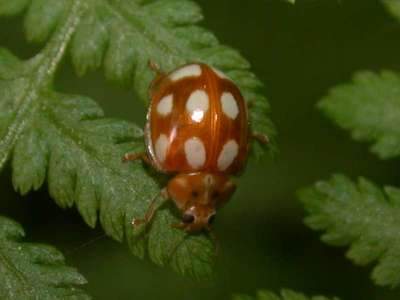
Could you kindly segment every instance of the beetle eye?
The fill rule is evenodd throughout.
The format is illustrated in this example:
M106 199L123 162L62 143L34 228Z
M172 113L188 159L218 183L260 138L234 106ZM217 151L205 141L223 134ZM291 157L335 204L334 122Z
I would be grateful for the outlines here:
M193 215L191 214L185 213L182 217L182 222L186 224L188 224L193 223L194 219L195 219Z
M215 214L211 215L208 219L208 224L211 225L215 220Z

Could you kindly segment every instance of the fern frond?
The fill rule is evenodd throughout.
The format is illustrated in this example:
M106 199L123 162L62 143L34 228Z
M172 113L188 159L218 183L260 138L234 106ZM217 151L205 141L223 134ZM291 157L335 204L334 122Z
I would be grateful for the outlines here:
M160 191L157 183L140 164L124 164L121 159L126 151L143 150L142 130L128 122L104 118L102 109L92 100L81 96L60 94L47 87L36 90L34 107L38 107L21 119L23 126L15 142L11 147L14 188L22 194L41 187L47 177L49 193L59 206L66 208L76 205L85 222L94 227L96 223L98 211L101 224L108 235L120 241L126 238L133 252L142 258L146 252L155 263L162 265L169 265L179 272L196 277L205 277L211 275L214 256L214 249L211 241L204 236L189 237L179 230L170 228L171 223L177 222L171 206L159 212L150 231L139 235L131 226L131 220L144 215L151 199ZM17 95L24 92L21 87L29 86L29 77L35 78L40 64L19 61L7 51L0 51L0 74L7 75L8 79L0 76L0 91L5 94L0 96L1 115L0 120L0 133L10 127L20 107L15 101ZM7 72L19 68L22 73L18 75ZM2 156L8 157L9 153Z
M280 294L281 295L278 295L269 291L263 290L259 290L261 291L258 291L255 297L246 295L235 295L232 300L331 300L340 300L336 297L332 298L328 298L323 296L318 296L308 297L301 293L289 290L282 290Z
M247 100L252 103L250 118L253 130L267 135L274 141L275 130L268 116L269 112L269 104L260 91L262 84L258 78L251 72L249 62L235 50L219 43L216 37L210 32L196 25L203 18L200 8L194 2L186 0L127 1L86 0L85 4L88 8L83 15L82 20L76 29L71 44L70 51L75 68L78 74L83 74L90 70L97 68L103 64L106 77L113 80L133 84L135 91L144 102L148 101L148 87L154 75L148 67L148 60L156 61L163 70L169 71L184 63L191 62L204 62L222 70L238 84ZM27 10L25 18L25 26L27 38L32 41L44 41L55 28L60 17L67 10L66 0L58 0L56 5L50 0L32 0L31 3L19 0L13 5L0 3L0 14L20 13L23 9ZM263 153L261 145L254 144L254 152L258 156ZM274 149L273 142L268 149Z
M381 0L384 5L390 14L391 13L396 19L400 20L400 2L396 0Z
M20 242L25 234L20 225L7 218L0 216L0 298L13 300L28 299L90 299L79 287L86 283L86 279L74 269L65 265L64 258L61 253L54 248L46 245L28 243Z
M341 127L351 131L353 138L357 140L374 142L371 150L382 158L391 158L400 154L400 128L397 123L400 118L400 78L399 74L389 71L385 71L379 74L366 71L357 73L354 77L353 83L343 85L333 88L328 96L319 103L319 107L336 123Z
M358 265L366 265L376 260L377 264L372 273L372 278L379 285L397 286L400 282L400 189L392 187L385 187L383 191L370 181L360 177L357 185L343 175L335 175L331 180L318 182L312 187L303 190L298 194L308 213L305 222L312 229L325 232L322 236L322 240L330 245L341 246L350 246L346 256Z
M29 60L21 61L5 50L0 50L0 170L8 159L12 157L13 181L14 187L23 194L41 187L46 180L50 194L61 207L76 206L87 223L94 227L98 218L106 233L119 241L126 240L134 253L142 258L146 254L157 264L170 266L181 273L197 277L206 277L211 274L215 255L213 244L205 235L187 235L181 231L169 227L176 219L172 206L159 210L151 227L144 232L134 232L130 224L132 219L143 216L149 202L159 191L158 182L139 164L122 164L121 159L123 153L143 148L141 130L128 122L106 119L101 109L90 99L80 96L56 93L51 85L56 70L68 48L78 73L82 74L89 70L103 65L107 78L133 83L135 91L146 101L147 89L153 75L147 67L149 59L158 62L166 71L188 61L202 61L221 69L240 85L247 99L253 103L251 115L253 130L273 136L273 128L267 116L268 102L259 92L262 83L249 71L249 63L233 49L220 44L212 34L196 25L202 18L199 7L189 0L150 1L58 0L56 4L49 0L14 1L0 0L0 15L9 15L25 13L25 29L28 40L35 42L48 42L41 53Z

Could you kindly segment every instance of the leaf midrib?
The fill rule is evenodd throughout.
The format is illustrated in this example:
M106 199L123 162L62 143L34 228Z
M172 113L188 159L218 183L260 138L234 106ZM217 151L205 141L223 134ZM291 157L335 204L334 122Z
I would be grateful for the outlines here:
M37 69L33 69L31 76L24 76L30 79L29 83L21 97L18 106L10 119L0 143L0 171L4 166L8 158L11 151L19 137L23 131L27 123L26 121L27 115L34 115L41 102L39 98L40 92L49 85L60 62L65 53L66 48L79 22L85 7L83 0L74 0L67 15L65 22L54 35L42 53L42 62Z

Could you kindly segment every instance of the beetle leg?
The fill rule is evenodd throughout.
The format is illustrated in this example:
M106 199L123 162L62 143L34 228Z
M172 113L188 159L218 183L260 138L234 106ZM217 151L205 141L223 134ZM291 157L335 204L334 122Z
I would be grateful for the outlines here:
M264 144L265 145L269 143L269 139L267 135L255 132L254 134L254 131L251 135L251 138L256 140L262 144Z
M151 165L151 163L146 153L144 152L141 152L137 153L127 153L123 156L122 161L125 162L131 161L140 160L149 165Z
M162 71L159 65L154 61L150 59L148 62L148 66L150 70L152 70L155 74L155 76L151 83L150 82L149 90L148 90L150 98L154 97L153 96L153 92L157 90L158 85L162 79L163 78L164 78L166 74Z
M168 193L166 189L165 187L163 190L161 190L160 194L156 195L152 200L143 219L133 219L131 224L135 227L139 226L143 224L149 224L154 216L157 210L163 203L169 199ZM162 197L162 201L158 206L157 204L157 200L160 195Z
M161 69L159 65L154 61L153 60L149 60L148 62L148 66L151 70L157 74L157 76L163 76L164 74L164 73Z

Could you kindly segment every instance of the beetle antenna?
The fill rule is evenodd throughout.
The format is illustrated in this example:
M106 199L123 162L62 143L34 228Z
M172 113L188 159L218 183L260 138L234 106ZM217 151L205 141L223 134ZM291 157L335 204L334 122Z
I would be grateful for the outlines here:
M88 246L99 240L104 238L108 236L104 233L100 235L72 249L67 251L66 252L65 254L69 256L73 254L79 250Z

